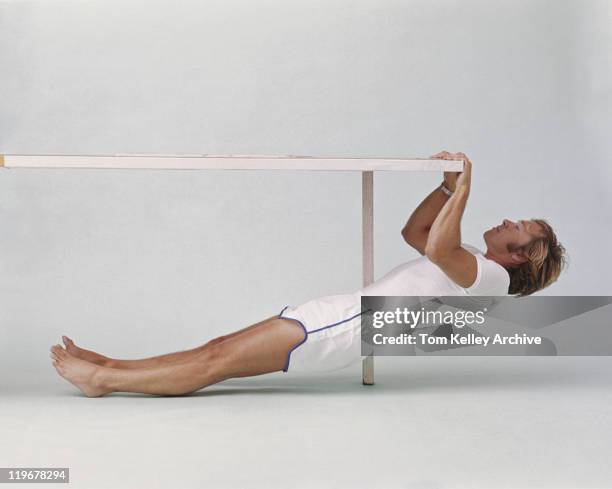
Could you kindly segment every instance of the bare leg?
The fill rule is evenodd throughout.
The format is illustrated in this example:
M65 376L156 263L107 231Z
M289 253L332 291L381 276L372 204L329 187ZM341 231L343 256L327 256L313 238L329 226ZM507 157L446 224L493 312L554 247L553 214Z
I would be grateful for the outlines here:
M182 361L192 356L200 353L207 348L221 342L257 327L265 322L278 317L279 316L273 316L267 319L230 334L218 337L201 346L188 350L170 353L143 359L128 360L120 359L116 359L102 355L94 351L85 349L76 345L73 340L66 336L61 336L66 350L73 356L101 366L124 369L137 368L147 368Z
M187 357L182 361L147 368L131 369L120 369L100 366L74 357L58 345L52 348L53 363L58 373L76 386L88 396L95 397L114 392L133 392L164 395L177 395L186 394L227 379L237 377L253 376L278 371L284 368L290 350L304 339L304 331L293 321L274 317L219 343L213 345L197 354Z

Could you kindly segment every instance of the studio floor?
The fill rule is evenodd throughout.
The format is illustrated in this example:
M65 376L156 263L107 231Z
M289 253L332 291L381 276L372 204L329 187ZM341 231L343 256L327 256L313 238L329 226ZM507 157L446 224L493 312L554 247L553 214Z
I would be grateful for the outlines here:
M187 397L171 398L116 394L100 399L86 399L62 379L46 372L19 379L3 378L0 400L0 466L53 466L70 468L70 487L89 488L390 488L603 488L612 486L612 358L563 357L449 358L377 358L377 385L370 387L361 386L359 366L326 376L273 375L230 381Z

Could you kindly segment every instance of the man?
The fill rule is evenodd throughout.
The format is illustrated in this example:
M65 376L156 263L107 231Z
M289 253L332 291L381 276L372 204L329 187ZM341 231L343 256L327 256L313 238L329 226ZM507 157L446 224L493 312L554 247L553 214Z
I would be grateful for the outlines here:
M464 163L463 173L445 172L443 183L427 196L412 214L402 232L403 238L423 256L395 268L375 282L351 294L335 295L314 299L296 307L287 306L279 314L241 330L215 339L195 349L138 360L116 360L79 347L67 337L63 337L64 347L55 344L51 349L53 364L59 374L80 389L86 396L95 397L114 392L134 392L165 395L179 395L189 393L230 378L252 376L278 371L331 371L361 360L360 317L362 313L360 299L364 295L428 296L459 295L490 296L511 294L522 297L543 289L558 279L565 262L565 251L549 224L541 218L514 222L507 219L483 234L487 249L486 253L461 242L460 225L470 191L472 163L463 153L442 152L433 157L441 159L461 159Z

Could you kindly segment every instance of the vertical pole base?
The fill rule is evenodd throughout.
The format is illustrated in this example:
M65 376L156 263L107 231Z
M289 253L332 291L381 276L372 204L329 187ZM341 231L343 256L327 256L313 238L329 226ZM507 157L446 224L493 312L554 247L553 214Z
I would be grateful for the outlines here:
M374 356L367 356L362 363L362 381L363 385L374 385Z

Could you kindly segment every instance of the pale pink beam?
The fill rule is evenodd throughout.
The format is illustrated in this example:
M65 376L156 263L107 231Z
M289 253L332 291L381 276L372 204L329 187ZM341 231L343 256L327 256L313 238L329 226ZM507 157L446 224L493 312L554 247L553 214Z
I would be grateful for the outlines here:
M140 154L100 155L25 155L9 154L0 157L0 165L9 168L40 168L129 169L157 169L246 170L300 170L325 171L461 171L463 162L457 161L438 160L423 158L365 158L286 156L230 155L144 155Z

